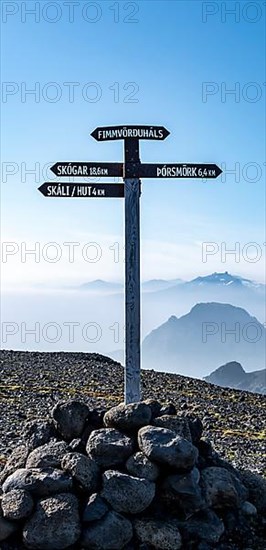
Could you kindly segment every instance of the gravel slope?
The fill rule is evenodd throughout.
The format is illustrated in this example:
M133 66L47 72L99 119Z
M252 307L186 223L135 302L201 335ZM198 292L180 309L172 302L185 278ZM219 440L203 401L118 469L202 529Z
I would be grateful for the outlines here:
M45 417L49 409L60 399L66 399L74 396L81 397L92 407L109 407L123 401L123 369L121 365L106 357L96 354L72 353L49 353L10 351L2 350L0 354L0 468L5 462L5 458L15 446L21 442L21 431L25 421L37 417ZM161 401L174 403L178 411L199 416L203 421L205 435L213 442L215 449L237 467L260 473L266 477L265 461L266 453L266 398L262 395L241 391L217 387L202 381L177 375L152 371L142 371L143 398L153 397Z

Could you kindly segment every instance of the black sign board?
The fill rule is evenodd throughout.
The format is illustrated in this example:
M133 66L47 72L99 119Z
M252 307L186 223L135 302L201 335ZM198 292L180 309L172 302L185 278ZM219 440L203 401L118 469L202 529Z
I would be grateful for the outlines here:
M170 133L167 129L161 126L112 126L110 127L99 127L94 130L91 134L92 137L98 141L104 141L124 139L139 139L158 140L163 141Z
M79 183L73 184L55 183L45 182L39 187L39 191L46 197L76 198L124 198L124 184L110 184L106 183L96 184L91 184Z
M70 177L123 177L123 163L93 162L78 162L59 162L55 164L51 167L51 171L57 176Z
M127 177L148 178L197 178L207 178L205 179L217 178L223 171L215 164L191 164L187 163L177 164L143 164L128 166L127 173Z

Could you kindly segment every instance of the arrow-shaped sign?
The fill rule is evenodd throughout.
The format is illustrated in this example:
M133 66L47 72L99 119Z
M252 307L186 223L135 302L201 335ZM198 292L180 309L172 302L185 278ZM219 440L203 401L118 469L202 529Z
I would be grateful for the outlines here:
M164 140L170 133L167 129L162 126L113 126L109 127L99 127L94 130L91 134L92 137L98 141L104 141L124 139L137 139L160 140Z
M59 162L53 165L50 169L56 176L71 177L123 177L123 163L94 162L78 162Z
M217 178L223 171L215 164L189 164L185 163L179 164L146 164L145 163L133 166L127 165L127 177L135 178L204 178L208 179L213 178Z
M80 198L124 198L124 184L109 184L107 183L91 185L92 184L79 183L73 184L53 183L45 182L40 186L38 190L46 197Z

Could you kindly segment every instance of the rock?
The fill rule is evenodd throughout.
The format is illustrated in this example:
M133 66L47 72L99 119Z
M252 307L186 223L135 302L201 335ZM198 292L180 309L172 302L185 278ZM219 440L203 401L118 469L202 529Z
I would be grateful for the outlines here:
M26 462L29 451L28 447L25 445L20 445L13 450L6 463L4 468L0 474L0 485L4 484L5 479L16 471L16 469L23 468L25 467Z
M67 474L59 470L49 468L45 469L19 469L6 479L3 485L3 492L6 493L14 489L24 490L29 491L32 495L41 496L46 496L55 493L68 491L72 489L72 478Z
M64 549L76 543L80 537L81 529L78 510L78 502L76 497L71 494L59 494L52 497L40 500L37 504L35 512L25 525L23 531L23 541L27 548L51 550Z
M241 488L245 492L245 490L241 483L236 481L232 474L226 469L219 467L209 467L202 470L200 483L206 500L211 507L221 509L228 507L237 507L240 505L241 497Z
M194 418L188 417L189 426L193 444L197 444L199 441L203 433L203 425L201 419L197 417L198 418Z
M50 442L34 449L29 455L26 462L26 468L60 468L61 461L63 457L68 451L68 446L65 442L61 441L50 441Z
M224 532L224 525L223 523L214 512L210 510L201 511L196 514L191 518L183 522L178 522L181 533L184 538L184 542L194 542L203 541L208 543L213 544L217 543ZM185 543L184 545L185 549L186 547Z
M198 488L199 478L200 480L200 475L198 470L195 466L191 471L185 474L178 474L170 475L166 477L162 487L166 487L174 491L172 492L178 494L189 495L194 494L195 487Z
M255 506L251 503L247 501L245 501L242 505L241 509L244 515L248 517L253 517L257 515L257 510Z
M142 478L146 479L150 481L155 481L158 477L160 472L158 466L147 458L143 452L137 452L128 459L126 463L126 468L129 473L133 476Z
M138 442L140 450L150 459L160 463L176 467L177 469L188 470L192 469L197 459L198 453L197 449L187 440L177 435L171 430L165 428L148 426L140 429L138 433Z
M91 409L89 413L87 421L89 426L90 426L91 430L99 429L104 427L103 423L103 419L106 412L106 409Z
M57 403L52 411L52 415L57 429L60 434L65 440L70 441L73 439L80 437L85 427L86 420L88 417L90 411L86 404L76 399L72 399L65 402L61 402Z
M213 547L208 544L209 543L204 542L200 542L197 547L197 550L212 550ZM229 550L229 548L226 549ZM224 550L226 550L225 548Z
M0 506L0 542L4 541L7 539L16 532L17 528L17 525L14 523L2 517L1 508Z
M199 452L200 458L203 458L208 464L213 465L219 465L214 462L213 450L211 442L207 439L200 439L202 440L198 441L197 446Z
M153 425L159 427L165 428L173 431L177 435L188 440L188 441L192 441L188 420L184 417L177 416L171 415L163 415L153 420Z
M175 406L171 403L167 404L169 405L165 405L161 407L160 412L158 416L169 415L177 415L177 411Z
M103 488L102 495L113 508L115 511L124 513L133 514L141 513L150 505L154 498L155 494L155 483L151 482L146 479L134 477L114 470L108 470L103 475Z
M92 432L92 431L104 428L103 418L106 412L106 409L92 409L89 413L84 430L82 433L81 438L82 443L85 448L89 437Z
M76 452L84 454L86 445L83 442L81 438L75 438L77 439L73 439L69 444L69 451L72 452Z
M256 507L258 512L262 514L266 514L266 479L254 473L250 472L246 470L242 470L244 471L239 472L241 481L249 491L249 499Z
M9 492L3 494L1 503L3 515L6 519L15 520L19 520L28 517L31 513L34 506L34 502L31 496L27 491L23 490L12 490Z
M150 407L152 414L152 419L158 417L161 411L161 406L160 402L156 400L151 398L152 399L146 399L142 402L144 403Z
M38 447L46 444L51 439L55 436L55 430L54 426L52 422L48 420L37 419L35 420L26 422L24 429L22 432L22 437L24 441L26 441L28 448L32 450Z
M103 428L92 432L87 443L86 449L88 456L96 461L99 466L106 468L122 465L126 460L134 451L134 447L132 439L116 430L112 428Z
M131 541L133 534L133 530L131 522L121 515L113 511L106 513L105 517L83 531L81 542L81 546L84 548L88 548L92 550L121 550Z
M201 490L198 484L199 480L199 471L194 467L193 470L186 474L171 475L166 478L162 486L164 500L171 502L173 501L178 508L184 512L187 517L208 506L202 497Z
M163 550L179 550L182 546L182 542L180 533L177 522L173 519L168 521L148 519L134 520L134 527L137 536L140 542L151 546L156 549Z
M84 522L88 522L95 521L100 519L107 513L109 509L106 503L105 502L98 493L96 493L91 495L87 503L83 513L82 519Z
M115 428L119 430L126 431L132 431L140 428L149 424L151 420L152 414L151 408L146 403L143 402L133 403L126 405L122 403L112 408L104 414L104 425L107 427Z
M87 491L92 492L96 490L99 477L99 468L94 460L86 456L79 453L67 453L63 458L61 464L62 469L68 472L72 475L74 479L83 489Z

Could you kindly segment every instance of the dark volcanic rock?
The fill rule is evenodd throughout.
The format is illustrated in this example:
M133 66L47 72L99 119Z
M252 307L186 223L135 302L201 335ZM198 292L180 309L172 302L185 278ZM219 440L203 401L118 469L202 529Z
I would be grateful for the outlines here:
M158 466L147 458L143 452L137 452L128 459L126 463L126 468L129 474L133 475L132 476L144 478L150 481L155 481L158 477L160 472Z
M171 475L166 478L163 484L163 496L165 501L169 500L169 503L173 502L184 512L187 517L202 509L207 507L207 502L203 499L199 485L199 471L194 467L193 470L186 474Z
M103 519L96 522L91 526L83 530L81 544L82 547L96 550L121 550L131 541L133 534L133 530L131 522L123 516L115 512L111 511L106 514Z
M153 461L176 467L178 469L189 470L193 468L197 459L198 453L197 449L187 440L178 436L172 431L168 429L157 427L148 426L140 429L138 433L138 441L139 447L144 454Z
M257 508L251 503L247 501L246 501L242 504L241 508L241 512L246 516L249 517L253 517L257 515Z
M228 470L218 467L210 467L202 470L200 483L205 497L208 504L214 508L235 507L240 506L240 502L247 497L248 493L243 486L240 481L235 478Z
M7 477L14 473L17 469L25 467L27 458L29 453L29 448L25 445L19 445L21 446L15 448L9 457L6 463L4 468L0 474L0 486L4 482Z
M6 493L14 489L25 490L30 492L31 494L39 496L46 496L55 493L69 491L72 487L72 478L67 474L59 470L49 468L45 469L19 469L6 479L3 485L3 492Z
M149 507L155 495L155 485L154 483L142 478L138 478L113 470L108 470L103 475L103 488L102 495L109 503L115 511L130 514L137 514L142 512Z
M175 408L174 404L170 403L170 404L162 406L160 410L160 414L157 416L170 415L176 415L177 413L176 406Z
M95 408L91 410L90 411L87 420L87 422L89 426L92 430L99 429L103 427L103 419L106 412L106 409L99 409Z
M84 522L88 522L95 521L100 519L107 513L109 509L106 503L98 493L93 493L90 497L83 512L83 514L82 518Z
M0 506L0 542L4 541L10 537L11 535L15 533L17 529L17 525L15 523L8 520L2 517L1 508Z
M196 542L203 541L212 544L214 544L218 542L224 532L224 524L214 512L207 510L209 511L201 511L197 514L188 520L184 522L179 522L179 526L181 533L184 537L184 541Z
M203 433L203 426L202 422L200 418L192 418L188 417L189 426L193 444L197 444L200 440L201 437Z
M163 415L153 420L153 425L159 427L165 428L173 431L177 435L188 440L188 441L192 441L189 425L189 423L186 417L182 417L174 415Z
M61 464L62 469L66 471L71 474L76 482L85 490L89 492L92 492L96 490L99 477L99 468L96 462L92 459L86 456L79 453L67 453L63 458Z
M69 451L72 452L84 453L85 451L86 444L83 442L81 438L75 438L77 439L73 439L69 444Z
M28 457L26 463L26 468L60 468L61 461L63 457L68 451L68 446L65 442L61 441L51 441L44 445L38 447L31 452Z
M108 468L120 465L133 453L134 447L132 439L116 430L112 428L103 428L92 432L88 440L86 448L89 457L93 458L99 466Z
M45 499L39 501L37 505L36 510L31 518L25 525L23 531L23 540L27 548L50 550L64 549L76 543L80 536L81 530L78 509L78 502L76 497L71 494L59 494L52 497Z
M257 455L260 468L262 464L263 448L262 439L264 433L260 415L253 412L247 395L220 390L220 396L215 389L198 382L201 390L195 400L194 380L182 382L182 377L143 372L144 381L150 380L143 388L156 388L153 396L166 395L164 380L168 382L169 399L178 391L181 397L177 402L178 415L162 409L156 400L127 407L124 412L124 425L120 406L118 412L120 429L103 427L105 401L98 393L105 395L106 373L90 364L91 374L86 380L86 399L91 407L98 406L97 410L87 408L80 424L78 438L63 440L54 426L53 438L44 439L51 435L49 421L31 422L28 444L18 450L4 468L4 483L0 490L0 514L1 550L22 550L28 548L54 550L58 548L112 550L119 548L127 550L175 549L196 550L266 550L263 536L266 487L263 479L249 472L237 470L236 465L241 459L235 435L240 433L240 419L246 417L246 430L241 440L243 453L255 449L254 434L258 433L258 449L262 450L262 455ZM45 411L39 406L42 417L49 412L47 405L65 395L83 392L84 361L79 354L68 354L75 362L75 377L68 382L62 381L63 395L59 394L60 378L54 383L52 395L38 396L45 404ZM27 385L13 395L19 402L13 416L14 425L23 418L33 418L31 406L36 398L32 388L32 371L22 370L17 375L22 381L26 376ZM60 401L60 412L67 411L67 420L73 429L76 419L69 413L79 409L73 399L65 404ZM114 405L120 399L115 368L108 396L109 402ZM138 429L140 411L151 410L149 424ZM16 432L12 425L9 435L0 442L0 469L4 462L3 446ZM56 354L59 367L70 364L64 354ZM223 448L237 459L228 463L221 452ZM1 395L8 410L9 395L1 385ZM25 416L21 399L25 394L29 408ZM19 436L14 435L16 443L23 443L21 428ZM48 381L41 378L36 382L39 389L43 380L46 388ZM0 418L0 427L5 425L5 413ZM41 362L38 366L41 374L46 372ZM88 397L90 391L97 393L97 398ZM216 441L208 430L213 426ZM113 364L106 362L107 368L112 372ZM69 513L74 519L74 524L68 521ZM203 440L201 418L205 427ZM117 406L110 416L117 415ZM43 443L32 450L36 442ZM80 386L74 386L77 378Z
M104 416L104 425L107 427L115 428L119 430L126 431L131 431L147 425L150 423L152 416L152 411L148 404L142 402L125 405L122 403L117 406L110 409Z
M3 494L1 502L2 509L3 515L6 519L15 520L19 520L28 517L31 513L34 506L34 502L31 496L27 491L23 490L12 490L9 492Z
M249 489L250 496L249 499L256 507L258 511L262 514L266 515L266 479L251 472L245 470L240 472L240 477L245 486Z
M23 438L26 442L29 449L32 450L38 447L46 444L51 439L56 435L54 424L48 420L38 419L26 422L24 429L22 433Z
M140 542L149 545L158 550L179 550L182 546L182 542L178 524L174 519L168 520L170 521L156 520L147 518L142 520L134 520L134 528Z
M161 412L161 407L162 409L160 402L154 399L150 399L152 398L148 399L145 399L143 402L149 406L151 410L152 414L152 419L153 419L159 416Z
M88 417L90 411L86 404L76 399L73 399L66 402L60 402L56 404L52 412L52 415L56 425L57 430L64 439L70 442L72 439L80 437L85 427L85 423Z
M4 465L4 459L11 455L9 451L23 443L22 424L22 417L33 418L37 417L45 418L57 400L74 398L85 400L90 410L87 422L93 409L103 410L118 403L123 395L123 368L111 359L97 354L86 353L56 352L50 353L0 350L0 374L3 396L0 402L0 470ZM185 404L185 415L203 418L209 414L213 421L204 430L204 435L212 441L217 452L237 467L265 475L265 443L263 437L266 418L262 395L215 386L200 380L174 374L149 370L143 370L141 374L144 400L149 399L167 404L172 402L179 414ZM82 390L86 385L86 397ZM94 390L100 387L100 395ZM25 467L24 463L16 467ZM159 416L157 411L153 416Z

